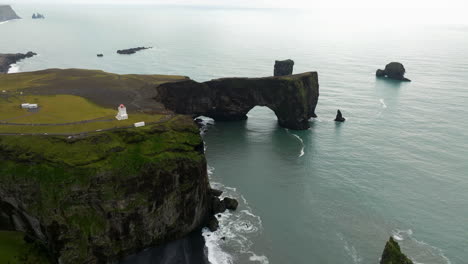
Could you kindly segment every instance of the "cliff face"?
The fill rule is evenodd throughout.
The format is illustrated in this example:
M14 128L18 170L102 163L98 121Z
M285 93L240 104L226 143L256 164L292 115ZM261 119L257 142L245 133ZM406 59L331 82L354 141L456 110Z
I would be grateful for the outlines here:
M21 60L26 58L30 58L38 54L35 53L30 51L31 52L29 52L25 54L20 53L14 54L0 54L0 74L3 73L8 73L9 68L10 70L10 65L15 63Z
M189 117L177 116L170 121L146 127L112 131L73 137L45 136L0 136L0 230L24 231L45 245L52 254L54 261L62 263L112 263L126 255L185 236L205 222L209 212L208 181L202 140L196 127Z
M166 108L180 114L187 114L195 116L204 115L220 121L231 120L242 120L247 118L247 114L254 106L266 106L274 111L281 126L292 129L300 130L309 128L308 120L312 117L316 117L315 110L318 101L319 93L318 75L315 71L301 74L278 77L256 78L226 78L200 83L190 80L163 84L157 87L158 94L156 100L163 103Z
M413 264L413 263L407 256L402 253L399 245L391 236L389 240L386 244L385 248L380 261L380 264Z
M12 6L6 5L0 5L0 22L2 22L14 19L18 19L20 18L11 7Z

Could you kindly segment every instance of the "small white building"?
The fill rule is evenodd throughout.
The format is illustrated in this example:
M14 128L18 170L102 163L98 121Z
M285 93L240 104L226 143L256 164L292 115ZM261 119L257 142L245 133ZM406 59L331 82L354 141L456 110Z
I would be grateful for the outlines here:
M128 115L127 113L126 108L122 103L118 108L118 114L116 115L116 119L119 120L124 120L128 119Z
M36 109L38 108L38 104L23 103L22 105L21 103L21 108L26 109Z
M145 126L145 122L138 122L133 125L136 127L141 127Z

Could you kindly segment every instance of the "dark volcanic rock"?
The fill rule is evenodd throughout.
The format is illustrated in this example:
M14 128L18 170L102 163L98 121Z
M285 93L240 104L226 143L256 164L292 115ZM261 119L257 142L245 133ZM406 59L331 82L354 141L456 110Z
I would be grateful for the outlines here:
M334 121L339 122L344 122L346 120L342 115L341 111L339 110L338 109L336 117Z
M217 197L221 196L223 192L221 190L213 189L209 189L209 194L213 196Z
M2 22L15 19L20 19L20 18L11 7L12 6L6 5L0 5L0 22Z
M289 59L287 60L279 61L275 61L274 70L274 76L281 76L292 75L293 73L293 71L294 61Z
M212 196L211 199L211 203L212 213L213 215L224 212L226 210L226 206L224 202L221 201L218 197Z
M236 210L238 206L238 201L234 199L226 197L226 198L223 199L222 202L225 205L226 209L232 210Z
M216 231L219 227L219 222L216 217L212 216L210 216L208 220L207 226L211 232L212 232Z
M28 53L24 54L19 53L15 54L0 54L0 73L7 73L10 67L10 65L15 63L23 59L32 57L38 54L35 53L30 51Z
M151 49L153 47L138 47L136 48L132 48L128 49L120 50L117 51L118 54L127 54L125 55L133 54L139 51L147 49Z
M32 19L45 19L45 16L39 13L36 14L35 12L32 16Z
M279 77L253 78L223 78L201 83L190 80L162 84L156 88L158 93L155 99L163 104L167 109L180 114L187 114L195 117L206 116L218 121L245 120L249 111L256 106L266 106L274 111L281 126L292 129L301 130L309 128L309 118L316 117L315 110L319 95L318 75L315 71L301 74Z
M379 77L386 77L397 80L404 81L412 81L404 77L406 71L404 67L401 63L397 62L392 62L388 64L387 64L385 68L385 70L378 69L376 72L376 76Z
M97 54L97 57L103 57L105 55L101 54Z
M391 237L390 238L388 242L387 242L380 261L380 264L413 264L413 263L407 256L402 253L400 248L397 242Z

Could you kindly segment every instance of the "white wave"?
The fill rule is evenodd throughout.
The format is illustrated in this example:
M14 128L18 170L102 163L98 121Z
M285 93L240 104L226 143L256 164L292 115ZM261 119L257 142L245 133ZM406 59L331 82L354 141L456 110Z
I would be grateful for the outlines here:
M381 99L379 100L382 106L382 108L385 108L383 109L387 108L387 105L385 103L384 99Z
M397 230L392 231L392 237L400 242L401 242L400 246L404 247L404 250L412 252L412 254L409 254L414 263L418 264L431 263L440 263L451 264L450 259L444 254L443 250L434 246L430 245L423 241L417 239L413 237L413 231L410 229L405 230L401 230L397 229Z
M289 129L286 129L287 133L295 137L300 141L301 145L301 149L300 153L298 157L300 157L304 156L305 152L305 148L303 139L299 136L290 132Z
M254 254L251 249L253 243L249 237L263 231L262 222L259 216L255 215L244 197L238 193L236 188L228 187L220 183L212 181L212 177L215 171L214 167L208 165L208 174L210 179L210 183L213 188L224 191L220 198L229 197L239 200L239 208L243 209L234 212L228 211L215 215L219 222L219 230L212 232L206 228L202 229L202 234L205 239L206 247L208 251L208 259L211 264L232 264L241 257L253 262L258 262L262 264L269 264L269 260L266 256ZM224 249L229 247L229 253Z
M358 264L362 263L362 259L359 255L355 247L349 244L341 233L337 233L337 235L344 244L343 246L344 246L345 251L352 259L354 264Z
M20 67L16 64L12 64L11 66L10 64L10 67L8 71L9 75L11 73L18 73L20 71Z
M259 256L252 252L248 252L252 254L253 255L249 257L249 260L253 262L259 262L263 264L269 264L269 261L267 257L263 255L261 256Z

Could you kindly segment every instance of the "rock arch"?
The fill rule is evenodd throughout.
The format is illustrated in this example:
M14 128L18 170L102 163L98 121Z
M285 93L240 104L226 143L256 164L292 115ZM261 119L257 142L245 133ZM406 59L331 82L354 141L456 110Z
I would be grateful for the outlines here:
M179 114L186 114L196 116L204 115L219 121L242 120L247 119L247 113L256 106L265 106L269 108L276 114L280 126L297 130L310 128L308 120L312 117L316 117L315 110L318 101L319 91L318 75L315 71L295 75L276 77L254 78L223 78L201 83L191 80L163 84L157 87L158 94L155 99L163 104L167 109Z

